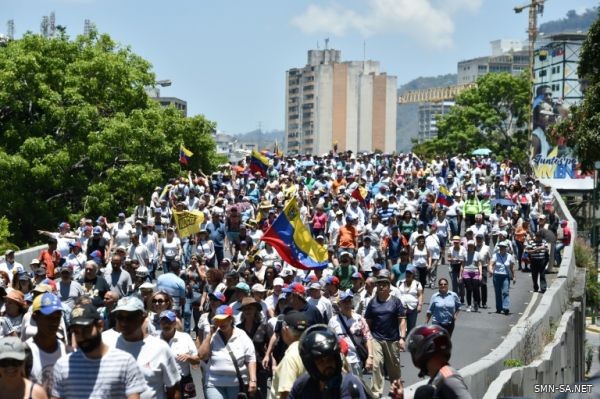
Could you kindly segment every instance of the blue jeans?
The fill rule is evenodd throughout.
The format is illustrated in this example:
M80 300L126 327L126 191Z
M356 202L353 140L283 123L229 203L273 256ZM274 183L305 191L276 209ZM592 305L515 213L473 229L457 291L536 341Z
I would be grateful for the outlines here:
M508 275L494 274L493 277L493 284L495 293L496 311L501 312L504 310L509 310L510 306L509 294L510 282L510 278Z
M458 222L457 217L448 217L447 219L449 223L450 231L451 229L451 234L452 236L459 235L460 231Z
M555 261L555 265L556 267L560 267L562 260L562 256L561 252L562 250L565 246L562 242L558 242L560 243L556 244L555 251L554 250Z
M407 309L406 312L406 319L407 327L406 334L410 333L410 332L416 325L418 314L418 312L416 308L412 310Z
M218 387L210 386L206 388L206 393L205 395L206 399L236 399L239 392L239 386Z

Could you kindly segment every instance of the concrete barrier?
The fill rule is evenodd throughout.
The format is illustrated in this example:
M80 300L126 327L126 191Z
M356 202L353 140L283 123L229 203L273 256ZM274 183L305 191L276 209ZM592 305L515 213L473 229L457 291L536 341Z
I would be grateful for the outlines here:
M33 247L29 248L19 251L15 252L15 261L22 264L27 271L31 271L31 268L29 266L32 260L38 257L41 251L47 249L47 245L46 244Z
M512 328L502 343L488 355L473 363L462 368L460 372L469 388L471 395L475 398L483 398L493 382L497 379L506 368L504 361L514 359L528 365L541 355L549 333L554 329L570 306L570 301L573 295L572 290L576 283L576 272L573 242L563 249L562 261L556 278L542 297L537 307L531 316L521 321ZM582 379L584 370L583 346L585 329L584 322L572 333L579 335L578 343L579 347L568 348L574 353L578 353L577 364L573 365L573 372L565 376L566 380L572 379L571 383ZM572 231L573 241L577 234L577 224L570 214L564 202L557 191L553 189L557 212L561 218L568 220ZM426 383L421 382L406 388L406 398L412 398L417 387ZM533 392L525 392L528 396ZM496 398L501 396L492 396Z

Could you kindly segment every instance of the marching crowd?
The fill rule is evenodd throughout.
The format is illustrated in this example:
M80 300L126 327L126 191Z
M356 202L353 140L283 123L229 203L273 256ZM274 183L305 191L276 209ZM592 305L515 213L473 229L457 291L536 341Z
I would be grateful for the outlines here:
M81 219L75 228L62 221L56 231L39 230L49 245L28 266L16 263L14 251L7 251L0 266L0 385L10 398L68 398L113 397L230 399L246 395L261 398L305 397L306 374L322 382L321 397L329 388L349 392L358 384L366 389L342 397L382 397L386 376L391 382L400 378L400 351L409 350L407 339L422 312L428 324L438 325L452 336L458 311L478 312L489 307L501 314L510 314L510 285L518 278L531 277L533 291L546 291L546 273L561 262L561 250L572 242L568 223L556 215L551 188L524 174L508 160L461 155L424 161L413 155L331 153L322 157L292 156L273 159L267 170L255 172L247 160L225 166L208 176L200 172L173 179L114 220L104 216ZM301 219L318 245L328 249L326 268L301 270L286 264L274 248L261 240L293 195L298 201ZM325 324L338 340L339 348L345 355L327 363L313 331L313 326ZM205 217L196 234L180 238L173 215L174 210L200 211ZM333 371L342 368L350 376L330 385ZM202 369L202 386L195 385L191 370ZM425 288L432 289L432 297L425 299ZM437 276L447 269L450 279Z

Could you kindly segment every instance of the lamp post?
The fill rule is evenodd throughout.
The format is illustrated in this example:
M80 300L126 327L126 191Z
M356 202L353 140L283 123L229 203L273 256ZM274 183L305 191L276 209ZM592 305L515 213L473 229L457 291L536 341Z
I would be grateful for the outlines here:
M168 87L172 85L172 81L169 79L165 79L161 80L157 80L154 84L153 86L148 87L147 85L146 90L146 91L150 97L156 98L160 97L160 90L157 86L164 87Z

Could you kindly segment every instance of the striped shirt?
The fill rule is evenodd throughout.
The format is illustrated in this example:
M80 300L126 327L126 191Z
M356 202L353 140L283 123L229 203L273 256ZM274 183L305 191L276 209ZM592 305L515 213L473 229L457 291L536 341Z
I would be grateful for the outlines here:
M547 241L543 240L539 243L534 240L530 240L527 244L526 250L529 255L530 260L545 260L547 255L549 251Z
M96 398L100 399L113 398L123 398L129 395L145 392L146 384L141 372L134 359L130 354L112 347L102 358L94 359L87 358L81 350L59 358L54 368L54 382L52 390L52 397L69 399L74 398Z

